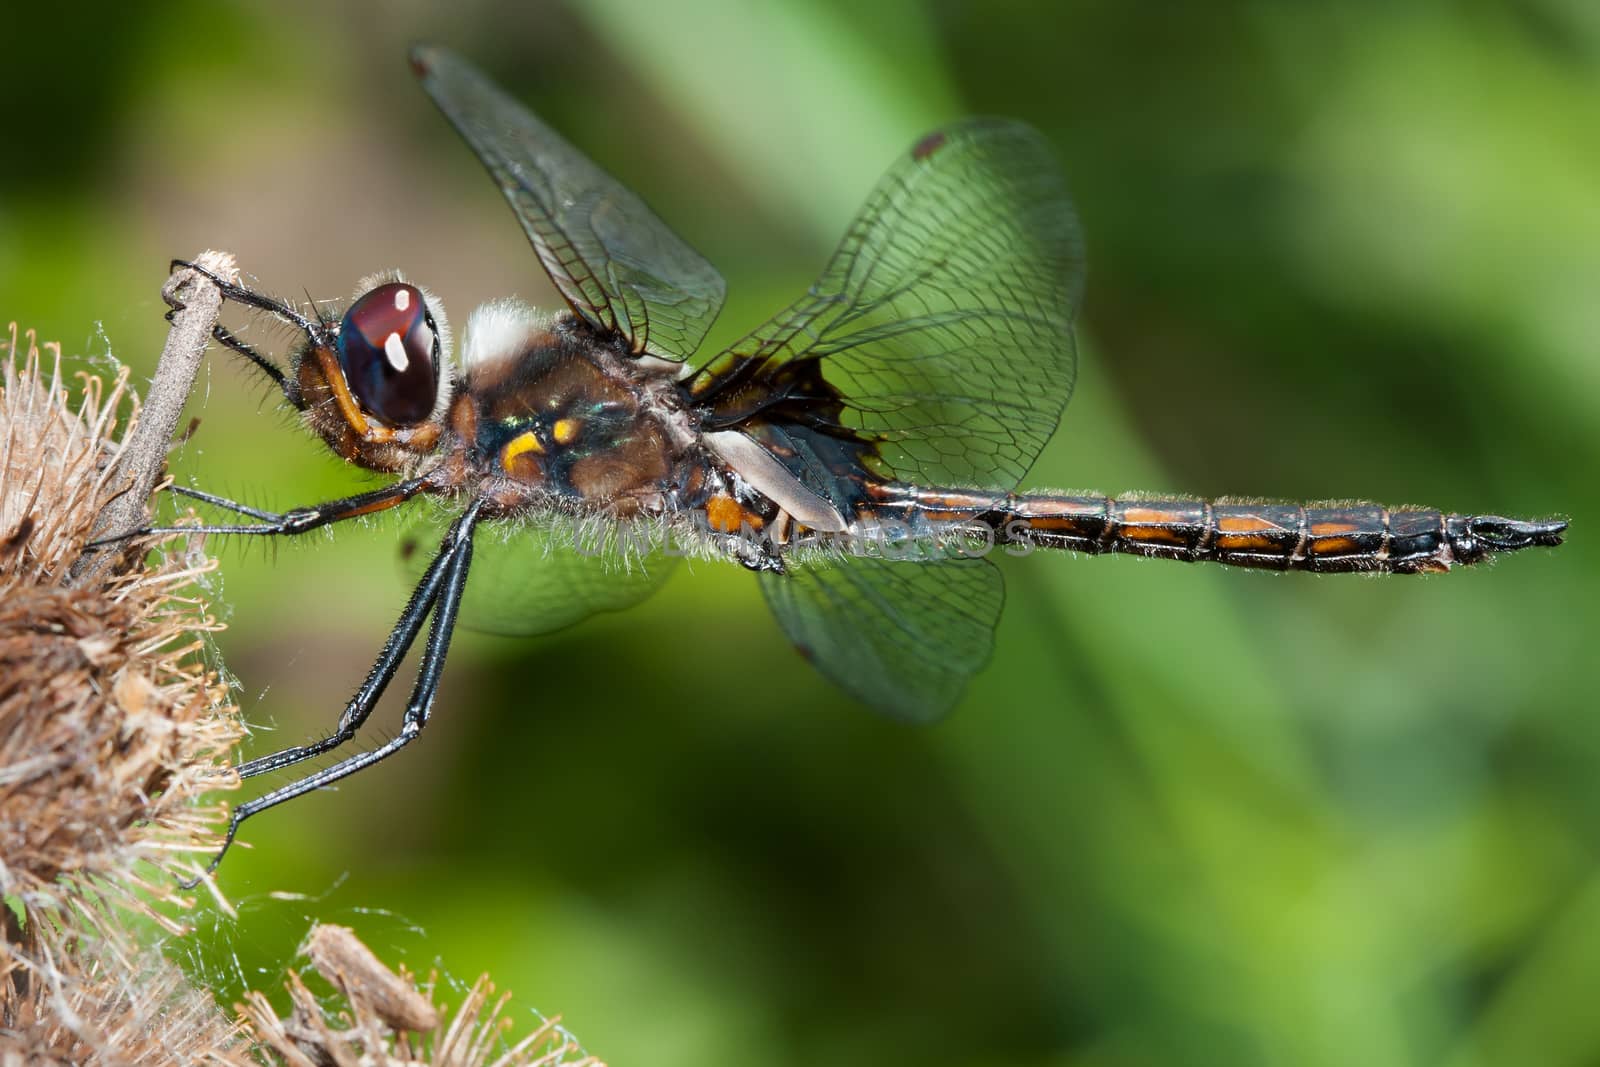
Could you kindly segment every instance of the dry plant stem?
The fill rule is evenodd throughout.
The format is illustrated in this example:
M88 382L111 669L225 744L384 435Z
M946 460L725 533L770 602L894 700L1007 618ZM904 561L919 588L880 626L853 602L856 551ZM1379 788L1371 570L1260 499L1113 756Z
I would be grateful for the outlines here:
M163 287L163 297L174 305L170 330L152 383L137 419L115 460L118 476L126 488L102 510L95 532L97 537L110 538L132 533L147 524L147 500L163 476L169 447L218 317L223 299L222 293L210 279L190 268L179 268ZM92 574L104 574L123 553L108 550L85 554L72 566L72 582L79 585ZM231 254L206 250L195 259L198 264L229 281L237 279L238 270Z
M394 1030L426 1031L435 1028L439 1022L438 1014L431 1003L410 984L385 967L348 927L325 924L315 927L304 948L313 965L353 1003L369 1010Z

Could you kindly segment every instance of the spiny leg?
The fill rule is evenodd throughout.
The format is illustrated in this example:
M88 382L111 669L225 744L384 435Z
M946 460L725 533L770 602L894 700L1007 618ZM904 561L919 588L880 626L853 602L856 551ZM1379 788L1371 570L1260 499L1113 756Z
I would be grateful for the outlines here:
M314 337L326 328L326 324L308 318L284 302L228 281L203 266L187 261L173 259L169 269L187 268L207 278L220 290L225 298L276 315ZM181 307L170 296L166 299L175 312Z
M327 752L351 740L370 715L401 664L430 609L435 605L461 551L462 517L452 526L433 561L417 586L364 681L343 709L334 732L307 745L293 746L249 761L239 766L238 773L244 779L285 768ZM469 529L464 535L470 545Z
M431 607L433 618L410 699L405 710L400 733L379 748L363 751L240 805L233 810L222 846L203 872L183 885L191 889L206 875L215 871L236 837L240 825L250 817L306 793L324 787L387 758L416 738L427 721L437 692L471 562L473 533L481 503L476 503L450 527L439 554L415 592L356 697L346 706L336 733L312 745L295 747L249 762L239 769L241 777L249 777L296 763L347 742L366 719L400 665Z
M288 377L282 370L247 343L241 340L220 323L213 326L212 335L217 342L249 359L254 365L268 376L283 394L287 402L298 410L304 410L306 406L298 382Z
M308 318L287 303L230 282L199 264L181 260L172 260L169 270L185 268L204 276L218 288L226 299L270 313L304 331L315 342L327 344L329 328L325 322ZM271 378L291 405L301 410L305 406L298 384L273 363L222 325L218 323L212 330L212 337L225 346L243 355ZM165 317L169 322L183 306L172 293L164 293L164 298L171 309Z
M280 520L282 514L259 509L218 495L195 489L191 487L171 484L166 491L210 504L235 513L269 522Z
M174 486L172 491L260 520L252 524L224 524L173 526L153 526L88 544L91 549L137 537L178 533L263 535L270 536L299 534L331 524L382 511L408 501L422 491L427 483L425 475L315 506L297 508L281 513L268 512L197 490Z

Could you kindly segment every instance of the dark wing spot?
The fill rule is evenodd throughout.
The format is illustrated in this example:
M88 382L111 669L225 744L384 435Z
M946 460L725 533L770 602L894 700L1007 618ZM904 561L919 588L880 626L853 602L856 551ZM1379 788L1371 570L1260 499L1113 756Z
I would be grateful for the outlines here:
M940 131L931 133L923 137L912 149L912 158L917 161L925 161L929 158L946 143L946 134Z
M399 548L399 556L402 561L409 561L415 554L418 548L418 542L416 538L412 537L408 537L401 541Z
M795 642L793 646L802 659L806 661L808 664L815 665L816 659L814 650L808 645L803 643Z

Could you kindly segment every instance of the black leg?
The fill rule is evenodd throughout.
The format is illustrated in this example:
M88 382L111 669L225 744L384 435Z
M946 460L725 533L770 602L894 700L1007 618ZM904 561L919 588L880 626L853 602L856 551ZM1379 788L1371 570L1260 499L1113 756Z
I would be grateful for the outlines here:
M252 507L226 498L189 487L173 484L166 488L168 492L198 500L236 513L269 522L276 521L281 518L280 514Z
M321 339L327 324L307 318L287 303L229 282L204 267L188 261L172 260L169 269L187 268L201 274L213 283L227 299L271 313L299 328L315 339ZM169 296L168 301L175 311L178 307Z
M308 318L286 303L229 282L202 266L188 261L172 260L169 269L187 268L207 278L218 288L226 299L270 313L304 331L314 343L327 344L332 340L327 322ZM293 407L303 410L305 405L298 383L219 323L213 328L212 335L219 343L245 356L272 379ZM174 313L183 306L173 294L164 292L164 298L171 309L166 316L167 321L172 321Z
M481 503L475 503L451 526L437 557L416 590L360 690L343 711L337 732L315 744L291 748L247 763L240 768L241 777L249 777L291 765L331 749L351 739L368 716L401 663L431 607L434 615L412 693L405 710L400 733L379 748L358 753L234 808L222 847L208 865L205 873L214 872L234 840L242 821L274 806L333 783L387 758L416 738L426 724L438 688L472 559L472 538ZM183 884L186 889L197 885L203 875Z
M226 347L245 356L271 379L282 393L289 404L298 410L304 410L306 406L298 382L288 376L272 362L260 354L251 346L241 340L224 326L219 323L213 327L212 337Z
M238 770L241 778L248 778L284 768L325 753L351 740L367 719L401 664L430 610L436 603L460 552L460 520L447 535L436 556L416 588L363 683L343 709L334 732L319 740L303 746L295 746L243 763Z
M129 533L89 543L85 548L96 548L137 537L177 533L269 535L295 535L327 525L373 513L404 503L421 492L427 483L425 477L418 477L359 494L318 505L293 509L282 513L267 512L196 490L173 487L173 491L262 521L257 523L146 527Z

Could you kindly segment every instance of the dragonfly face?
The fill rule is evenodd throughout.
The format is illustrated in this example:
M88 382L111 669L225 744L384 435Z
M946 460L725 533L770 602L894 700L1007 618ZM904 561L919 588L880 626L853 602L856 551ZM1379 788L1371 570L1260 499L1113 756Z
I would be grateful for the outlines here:
M338 364L345 385L359 409L373 420L394 427L412 427L432 417L441 391L442 344L438 326L424 293L418 287L399 281L378 285L357 299L343 317L337 337Z
M392 274L364 279L355 298L339 320L308 319L289 309L292 319L306 334L293 356L291 373L287 376L224 331L217 337L245 352L279 382L290 401L304 412L308 425L340 456L376 471L391 472L405 470L437 444L452 385L446 364L451 340L441 306L427 291ZM251 304L282 312L272 301L249 293Z
M227 297L292 322L305 335L286 371L222 328L216 336L265 371L337 455L399 478L386 488L276 516L191 490L181 491L259 521L202 528L225 533L291 534L434 494L461 507L435 554L417 553L418 585L371 671L329 737L245 763L244 778L289 766L351 741L426 624L422 662L399 736L237 807L227 840L246 817L379 761L411 741L426 723L457 618L500 632L541 633L648 597L664 576L663 544L753 569L784 632L819 670L866 704L903 719L927 719L948 710L989 656L1004 587L986 551L1002 544L1312 571L1434 572L1533 545L1559 544L1566 524L1351 503L1305 505L1017 492L1017 486L1055 428L1076 378L1072 325L1084 276L1078 223L1045 141L1025 125L996 119L962 122L921 138L890 167L809 292L726 351L689 363L724 301L724 279L629 192L460 58L421 48L411 58L422 85L493 176L567 306L553 315L507 300L483 305L470 318L456 359L441 308L426 291L394 274L367 279L343 317L328 320L217 279ZM480 527L515 519L517 537L474 537Z

